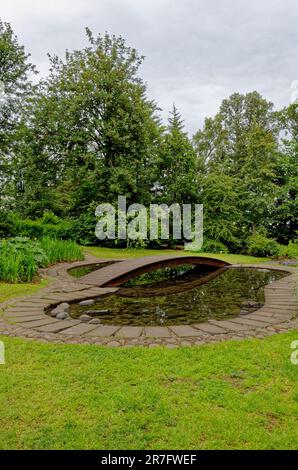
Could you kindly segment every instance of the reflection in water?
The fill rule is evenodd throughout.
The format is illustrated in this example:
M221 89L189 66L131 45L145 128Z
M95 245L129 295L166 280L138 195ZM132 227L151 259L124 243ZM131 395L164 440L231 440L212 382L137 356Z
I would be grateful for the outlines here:
M84 313L100 319L102 324L133 325L164 325L189 324L205 321L209 319L225 319L248 313L259 308L264 301L264 286L287 275L279 271L248 268L213 268L205 266L198 266L190 270L177 272L174 280L169 272L163 277L162 273L157 273L155 283L153 273L148 273L147 282L145 274L129 282L130 287L122 287L117 293L100 298L90 307L83 307L76 304L71 306L71 317L77 318Z
M109 262L95 263L83 266L74 267L69 269L68 272L70 275L76 278L79 278L92 272L101 268L103 268L110 265L115 263L115 261L107 261Z

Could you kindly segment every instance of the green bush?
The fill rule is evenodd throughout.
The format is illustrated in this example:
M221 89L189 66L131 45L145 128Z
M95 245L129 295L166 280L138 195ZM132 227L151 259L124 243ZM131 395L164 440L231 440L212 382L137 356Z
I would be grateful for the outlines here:
M18 250L17 246L12 245L8 242L2 242L0 246L0 279L9 282L27 282L32 280L35 275L37 271L37 264L33 254L31 253L30 249L22 250Z
M51 212L45 212L42 218L36 220L26 219L22 219L16 214L12 212L2 212L0 215L0 239L18 236L27 237L33 239L40 239L43 237L47 237L61 239L73 239L73 222L69 220L65 220L61 219Z
M286 257L291 258L298 259L298 242L296 241L288 243L288 246L284 246L281 251L281 254L284 256L288 256Z
M47 224L54 225L58 225L62 222L61 221L58 216L56 216L53 212L49 211L45 211L43 215L39 220L44 224L49 225Z
M84 256L82 250L75 242L62 240L56 240L48 238L43 238L40 242L40 246L47 255L49 259L50 264L57 262L68 261L83 260Z
M19 218L12 212L5 212L0 211L0 238L11 237L16 236L18 233L18 224Z
M212 240L204 239L202 247L198 249L194 246L190 246L186 249L189 251L203 253L219 253L217 254L224 253L228 253L228 248L222 243L218 241L214 240Z
M69 261L82 260L84 257L81 248L73 242L69 241L59 240L44 238L40 241L32 241L26 238L21 237L17 237L6 240L0 242L0 280L8 282L27 282L32 280L36 274L39 267L45 267L53 263L63 261Z
M228 248L222 243L218 241L214 240L210 240L206 239L203 243L202 250L203 251L207 253L219 253L217 254L224 253L228 253Z
M61 220L57 223L46 223L48 218L35 220L25 219L19 221L18 228L18 234L22 236L28 237L32 239L40 239L46 237L61 239L66 239L71 238L72 226L71 222Z
M281 252L282 248L280 244L274 240L267 238L261 234L254 234L248 238L248 241L246 251L247 255L258 256L274 256L272 257L278 256Z
M48 257L38 242L29 240L28 238L22 237L14 237L16 238L11 238L5 241L4 240L4 244L12 250L19 254L26 256L33 257L34 261L38 267L44 267L48 266L49 262L50 262Z
M95 229L97 221L93 210L87 210L86 213L81 214L73 223L71 239L75 241L81 245L86 246L98 245L99 241L95 234Z

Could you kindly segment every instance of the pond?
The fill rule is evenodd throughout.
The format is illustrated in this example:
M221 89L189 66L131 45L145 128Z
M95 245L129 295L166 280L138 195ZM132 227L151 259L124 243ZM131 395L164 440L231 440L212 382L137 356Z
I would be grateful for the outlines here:
M144 274L129 281L115 293L100 297L92 305L84 306L72 303L70 313L73 318L78 318L83 314L89 315L93 318L98 318L103 325L125 325L142 326L190 324L206 321L210 319L223 320L250 313L261 307L264 302L264 287L268 284L283 277L288 274L283 272L264 269L223 267L225 268L217 268L199 265L195 267L181 266L174 269L167 268Z
M79 278L92 272L99 269L110 265L115 263L115 261L110 261L106 262L96 263L70 268L67 272L72 276L76 278Z

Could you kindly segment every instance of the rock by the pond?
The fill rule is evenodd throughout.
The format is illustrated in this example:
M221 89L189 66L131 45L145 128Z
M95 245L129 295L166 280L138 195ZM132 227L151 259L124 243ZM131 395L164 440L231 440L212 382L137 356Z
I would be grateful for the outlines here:
M68 315L69 309L69 304L65 302L60 304L51 311L51 316L53 317L57 317L58 314L62 313L66 313L66 315Z
M68 303L64 302L60 304L59 307L60 308L66 312L70 311L69 310L70 305Z
M101 323L100 319L96 318L94 318L88 322L90 323L88 324L100 324Z
M86 314L81 314L83 315L80 315L79 319L80 321L87 322L91 320L93 318L91 317L90 316Z
M264 305L262 303L255 301L251 300L247 300L242 303L242 307L247 308L260 308Z
M86 300L80 301L79 304L81 306L89 306L94 304L95 302L95 300L93 299L88 299Z
M56 318L59 313L64 313L68 314L69 310L69 304L67 302L63 302L60 304L51 311L51 316Z
M242 309L240 312L240 315L246 315L250 313L250 311Z
M57 314L56 317L56 318L60 320L64 320L68 318L69 316L67 312L61 312Z
M105 310L88 310L87 309L86 314L104 314L109 312L109 310L107 309L103 309Z

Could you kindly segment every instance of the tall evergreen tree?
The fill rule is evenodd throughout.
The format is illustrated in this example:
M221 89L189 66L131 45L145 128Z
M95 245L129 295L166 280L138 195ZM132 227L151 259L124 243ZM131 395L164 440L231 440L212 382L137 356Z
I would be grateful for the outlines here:
M245 235L244 230L244 219L242 211L241 213L240 196L238 190L237 182L233 177L223 174L214 172L210 172L201 180L200 191L200 201L204 207L204 236L207 240L220 242L227 246L232 252L236 252L242 246L242 237Z
M196 202L198 193L197 184L196 161L196 155L193 146L184 129L184 124L180 114L174 105L169 117L166 131L164 135L157 167L158 171L157 181L158 193L158 199L163 202L168 204L177 203L185 203Z

